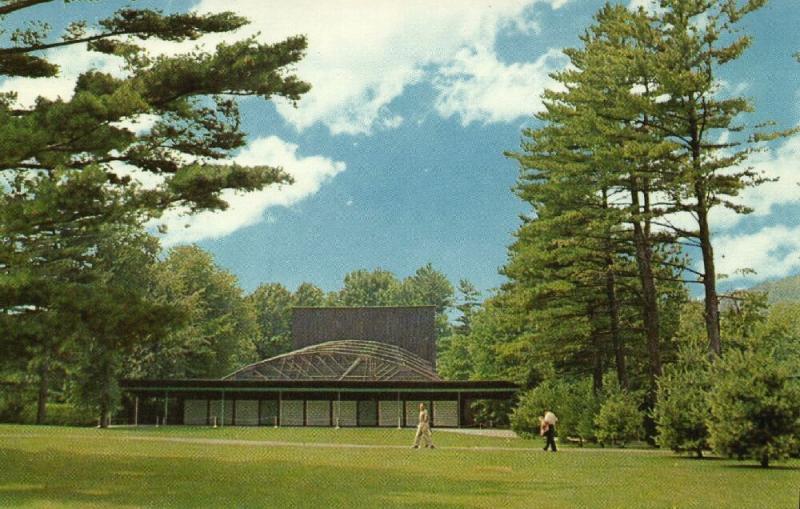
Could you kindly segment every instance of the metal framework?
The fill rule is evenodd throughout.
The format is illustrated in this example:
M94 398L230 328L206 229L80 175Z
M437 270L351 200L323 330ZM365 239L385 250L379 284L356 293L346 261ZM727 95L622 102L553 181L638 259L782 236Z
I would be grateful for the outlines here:
M244 367L225 377L224 380L272 380L287 381L310 380L345 381L441 381L430 362L398 346L373 341L351 340L342 340L322 343L270 358Z

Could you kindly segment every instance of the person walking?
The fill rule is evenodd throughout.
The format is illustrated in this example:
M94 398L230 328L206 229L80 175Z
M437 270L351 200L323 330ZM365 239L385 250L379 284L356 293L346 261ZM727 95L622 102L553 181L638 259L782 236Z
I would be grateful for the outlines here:
M550 411L546 411L541 421L541 428L540 433L546 437L546 444L543 450L547 451L549 447L553 453L557 451L555 440L555 426L558 420L555 414Z
M432 436L429 423L429 416L424 402L419 404L419 419L416 433L413 448L419 448L420 442L424 443L424 447L435 448L432 441Z

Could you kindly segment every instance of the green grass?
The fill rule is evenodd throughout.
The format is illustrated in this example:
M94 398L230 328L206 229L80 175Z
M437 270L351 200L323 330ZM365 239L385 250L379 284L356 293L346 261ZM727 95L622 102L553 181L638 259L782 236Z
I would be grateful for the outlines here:
M563 448L558 454L544 453L538 441L467 436L434 431L437 451L408 449L413 430L273 428L155 428L102 430L52 427L0 426L0 507L234 507L458 507L527 508L630 507L764 508L797 507L800 484L800 462L794 461L766 471L747 463L724 460L691 460L658 451ZM375 445L368 448L349 447L345 444ZM270 446L267 441L291 443Z

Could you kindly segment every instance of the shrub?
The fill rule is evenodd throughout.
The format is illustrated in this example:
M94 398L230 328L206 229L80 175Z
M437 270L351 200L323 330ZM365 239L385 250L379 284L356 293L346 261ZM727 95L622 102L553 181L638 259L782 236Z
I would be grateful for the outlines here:
M770 461L783 459L798 451L800 436L800 388L789 363L778 360L769 352L755 348L742 351L731 350L716 362L713 370L715 385L709 397L712 417L709 426L711 445L721 454L740 459L751 458L760 462L761 466L768 467Z
M88 426L97 424L97 420L93 414L84 410L80 409L69 403L47 403L46 410L46 418L44 424L51 425L76 426ZM27 424L31 424L35 423L37 409L35 405L28 405L23 411L21 415L21 421Z
M620 390L611 390L602 405L594 421L597 431L597 439L603 444L609 443L613 445L619 443L622 447L629 441L637 439L642 435L644 414L639 408L636 396L631 393Z
M471 406L475 423L485 427L506 427L509 423L509 415L511 410L509 402L497 400L477 400L472 403Z
M25 406L25 396L23 386L13 383L5 383L0 386L0 422L19 422Z
M548 380L524 394L511 417L512 429L522 436L539 436L539 419L547 409L551 411L559 418L557 428L559 435L566 437L575 437L583 441L594 437L593 419L598 407L598 401L592 391L591 380L587 379L577 382L558 381Z
M652 414L656 425L658 445L677 451L693 451L698 457L702 457L703 450L709 448L707 422L711 415L710 408L707 397L711 387L709 374L710 366L705 349L697 343L683 344L678 353L678 359L674 364L666 366L663 374L658 381L657 401Z

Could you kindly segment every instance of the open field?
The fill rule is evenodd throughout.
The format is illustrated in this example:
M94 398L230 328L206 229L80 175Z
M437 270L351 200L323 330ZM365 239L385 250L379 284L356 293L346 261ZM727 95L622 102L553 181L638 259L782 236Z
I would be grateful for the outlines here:
M408 447L414 431L389 429L235 428L215 429L178 427L104 430L50 427L0 426L0 507L318 507L532 507L555 508L594 507L680 507L797 508L800 485L800 462L796 461L765 470L733 461L684 459L663 451L581 449L565 447L557 454L542 452L537 441L436 433L437 450L413 450Z

